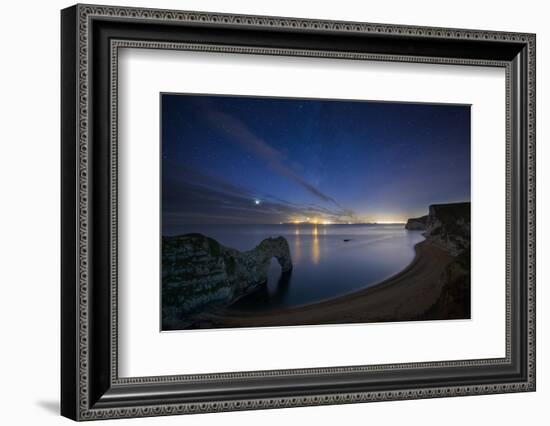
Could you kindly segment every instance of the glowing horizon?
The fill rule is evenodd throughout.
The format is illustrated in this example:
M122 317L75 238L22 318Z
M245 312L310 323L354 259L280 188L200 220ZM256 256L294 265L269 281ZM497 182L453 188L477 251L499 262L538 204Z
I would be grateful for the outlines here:
M306 223L322 225L343 224L404 224L409 219L427 214L430 204L470 201L470 106L460 105L393 103L359 101L342 101L234 96L163 94L161 98L162 178L162 233L173 234L185 224L255 224Z
M367 224L406 224L407 220L400 219L390 220L385 220L369 219L353 221L334 221L311 219L313 220L304 220L290 219L286 221L279 222L279 224L293 224L298 225L302 224L311 225L344 225Z

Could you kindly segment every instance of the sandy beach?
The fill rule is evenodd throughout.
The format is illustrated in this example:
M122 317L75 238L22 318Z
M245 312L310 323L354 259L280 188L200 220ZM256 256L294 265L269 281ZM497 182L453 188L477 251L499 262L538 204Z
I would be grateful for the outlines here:
M300 307L255 313L239 311L229 307L217 315L210 314L204 317L202 323L209 328L277 326L366 322L403 321L423 318L423 314L435 303L441 292L440 277L443 269L454 259L449 253L424 241L415 246L416 255L413 261L404 270L376 285L351 294L325 301Z

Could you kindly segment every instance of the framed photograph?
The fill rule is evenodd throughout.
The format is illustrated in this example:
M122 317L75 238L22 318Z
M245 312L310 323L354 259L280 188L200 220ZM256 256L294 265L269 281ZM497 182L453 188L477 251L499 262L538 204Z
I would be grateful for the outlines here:
M531 34L84 5L77 5L61 11L62 85L62 369L61 412L73 420L84 420L530 391L535 391L535 37Z
M161 293L162 331L222 328L309 325L424 320L470 319L470 197L470 133L470 105L294 98L278 98L161 93L161 220ZM442 177L433 182L434 172ZM435 199L445 203L431 204Z

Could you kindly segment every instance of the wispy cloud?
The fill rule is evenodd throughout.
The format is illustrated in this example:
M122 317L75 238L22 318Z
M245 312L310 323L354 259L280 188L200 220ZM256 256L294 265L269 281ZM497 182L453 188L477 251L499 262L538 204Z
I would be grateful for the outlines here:
M282 153L274 148L265 141L253 133L244 123L232 116L225 113L219 112L209 111L206 115L213 125L217 126L220 130L229 134L233 142L238 144L244 149L262 159L272 170L293 181L318 198L323 201L331 203L341 209L343 208L334 198L322 192L315 186L299 175L284 163L285 157Z
M301 205L267 194L262 194L262 201L259 206L254 203L257 193L247 188L240 187L220 178L212 176L198 170L172 164L164 171L162 188L163 196L163 232L168 235L182 225L199 223L206 224L222 223L229 224L264 224L284 222L298 218L310 217L335 222L351 221L352 217L350 210L334 209L313 205Z

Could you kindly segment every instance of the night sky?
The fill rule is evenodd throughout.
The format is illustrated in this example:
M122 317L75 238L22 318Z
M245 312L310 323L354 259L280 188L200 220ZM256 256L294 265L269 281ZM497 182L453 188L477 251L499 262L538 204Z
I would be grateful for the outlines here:
M404 222L407 218L426 214L429 204L465 201L470 201L470 106L449 105L318 100L291 98L274 98L161 94L162 148L162 206L164 235L184 224L270 224L298 221L336 223Z

